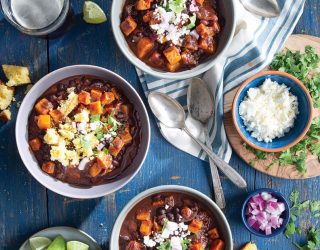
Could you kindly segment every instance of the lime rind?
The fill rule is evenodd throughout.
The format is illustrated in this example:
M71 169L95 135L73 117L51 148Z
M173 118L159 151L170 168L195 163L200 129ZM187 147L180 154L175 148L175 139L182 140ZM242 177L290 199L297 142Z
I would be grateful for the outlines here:
M89 246L84 243L77 241L70 241L68 242L67 243L67 250L89 250Z
M31 250L43 250L47 248L51 243L52 242L49 238L43 237L32 237L34 238L30 238L29 241L30 246Z
M84 1L83 8L83 17L84 21L90 24L99 24L105 22L107 19L105 13L99 5L91 1Z

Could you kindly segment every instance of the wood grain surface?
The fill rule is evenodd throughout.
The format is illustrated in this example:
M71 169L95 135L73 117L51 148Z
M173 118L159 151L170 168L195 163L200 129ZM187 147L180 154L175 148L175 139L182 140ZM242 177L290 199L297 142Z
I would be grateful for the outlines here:
M79 228L94 237L104 250L109 249L108 244L114 222L122 208L126 205L129 200L142 191L155 186L169 184L185 185L196 189L213 198L208 164L178 150L165 141L158 130L155 120L148 109L151 120L152 138L148 156L140 172L131 182L119 191L111 195L99 199L89 200L76 200L63 197L46 190L27 172L19 157L15 143L14 127L16 114L18 110L17 102L12 104L13 120L6 124L0 123L0 250L17 250L22 243L33 233L50 226L70 226ZM111 31L110 14L112 0L95 0L106 11L109 21L101 25L90 25L83 22L81 16L83 0L71 0L71 4L75 14L75 23L72 29L62 37L52 40L46 40L28 37L20 33L7 23L0 12L0 64L9 63L30 66L32 78L34 82L51 71L67 65L78 64L93 64L108 68L120 74L135 87L146 102L142 89L138 81L134 67L122 55L115 42ZM304 198L320 199L320 193L316 191L320 184L320 178L292 181L271 177L256 171L234 154L230 163L248 181L248 190L241 190L232 185L225 177L221 175L222 183L226 197L227 207L224 212L230 224L234 239L235 249L239 249L246 241L253 240L257 243L259 250L282 250L295 249L289 240L282 235L269 239L264 239L251 235L242 224L240 216L241 206L248 193L256 188L267 187L274 188L288 196L292 190L299 190ZM304 33L320 37L320 24L319 20L320 0L308 0L305 7L305 11L296 29L295 33ZM24 87L17 89L16 97L19 102L23 97ZM303 225L309 225L307 220Z
M309 151L306 163L307 167L307 171L305 174L301 174L294 165L280 166L279 162L272 162L280 154L274 153L269 153L266 160L259 160L253 152L243 146L243 141L240 137L233 123L231 110L232 108L232 103L238 89L236 88L226 94L224 100L224 117L225 127L229 142L236 153L246 162L258 171L272 176L289 179L305 179L320 176L320 163L318 157L313 155ZM316 52L320 55L320 38L307 35L291 35L285 44L283 49L287 49L304 52L305 46L310 45L315 48ZM314 117L319 117L319 109L314 111ZM320 67L316 70L320 72Z

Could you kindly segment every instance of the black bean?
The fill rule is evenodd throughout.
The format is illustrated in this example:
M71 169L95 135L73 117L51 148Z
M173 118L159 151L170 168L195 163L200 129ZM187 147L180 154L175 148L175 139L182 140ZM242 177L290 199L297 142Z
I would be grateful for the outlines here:
M167 217L169 221L174 221L175 219L175 218L174 214L170 213L169 214L168 212Z
M179 214L180 212L180 210L177 206L175 209L174 207L173 213L175 214Z
M158 209L157 207L156 214L157 215L162 215L166 213L166 211L163 207L159 207Z
M182 218L183 219L181 215L180 214L176 214L175 217L175 222L179 223L182 222Z

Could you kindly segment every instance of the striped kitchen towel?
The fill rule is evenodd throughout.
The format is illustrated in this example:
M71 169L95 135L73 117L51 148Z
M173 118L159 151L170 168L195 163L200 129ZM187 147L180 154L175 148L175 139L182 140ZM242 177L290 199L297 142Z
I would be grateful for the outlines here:
M245 10L238 0L236 0L237 25L236 33L230 46L224 58L221 58L217 64L202 76L211 89L213 93L215 101L215 114L209 122L208 127L209 135L213 150L223 159L229 163L232 154L232 150L227 140L223 122L223 95L254 74L266 68L271 61L275 53L281 49L288 36L291 34L303 11L305 0L282 0L278 1L282 8L281 15L276 18L262 18L254 15ZM186 97L188 85L188 80L179 81L158 79L145 73L139 69L136 70L146 95L154 91L165 93L179 101L186 109ZM159 127L164 137L172 144L178 148L186 152L204 160L206 155L184 132L178 129L167 128L159 122ZM195 136L204 141L204 129L202 124L188 117L186 123Z

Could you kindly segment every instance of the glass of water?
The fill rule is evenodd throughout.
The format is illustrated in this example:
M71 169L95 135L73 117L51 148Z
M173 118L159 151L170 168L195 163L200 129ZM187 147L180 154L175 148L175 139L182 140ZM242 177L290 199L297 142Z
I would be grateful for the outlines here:
M49 36L58 32L65 26L70 9L70 5L69 0L0 0L1 4L2 10L6 19L15 27L22 32L29 35L40 36Z

